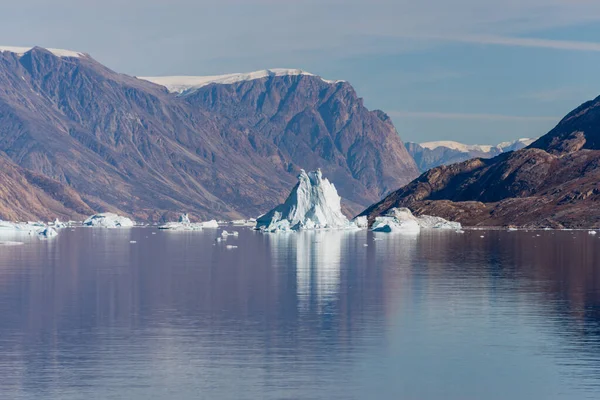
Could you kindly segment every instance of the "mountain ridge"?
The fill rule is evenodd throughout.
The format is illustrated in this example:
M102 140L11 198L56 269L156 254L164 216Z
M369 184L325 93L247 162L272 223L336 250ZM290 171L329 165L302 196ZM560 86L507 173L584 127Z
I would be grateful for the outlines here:
M185 210L201 218L229 218L254 217L278 204L296 179L299 170L321 168L336 179L348 213L355 213L382 195L417 176L417 170L391 122L379 112L368 111L349 84L341 83L336 91L316 76L273 76L225 85L207 85L182 98L157 84L114 72L90 57L61 57L43 48L35 47L24 53L0 52L0 148L12 162L25 169L52 179L76 191L87 206L95 211L115 211L132 216L139 220L158 221L174 218Z

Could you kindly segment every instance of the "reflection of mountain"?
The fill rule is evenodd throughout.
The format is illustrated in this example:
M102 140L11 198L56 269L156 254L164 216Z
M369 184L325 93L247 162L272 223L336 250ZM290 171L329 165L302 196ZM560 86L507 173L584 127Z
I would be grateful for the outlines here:
M24 391L62 390L61 385L84 382L92 388L110 387L116 375L128 383L145 378L161 386L206 393L208 398L235 398L243 388L248 399L260 397L260 390L285 387L292 391L289 398L319 398L319 393L300 392L302 386L341 391L341 397L351 398L365 369L405 382L424 372L435 374L455 360L474 359L487 352L514 359L533 348L554 363L580 363L565 371L598 370L600 282L595 265L600 265L600 240L584 232L525 232L423 232L416 237L355 232L307 232L267 235L246 231L226 242L240 246L234 252L214 242L217 231L156 233L145 228L127 231L80 229L63 232L53 243L36 241L0 253L0 354L11 354L0 362L0 399L8 381L19 382ZM519 360L519 372L536 363L549 361ZM190 398L194 394L177 392L175 398Z

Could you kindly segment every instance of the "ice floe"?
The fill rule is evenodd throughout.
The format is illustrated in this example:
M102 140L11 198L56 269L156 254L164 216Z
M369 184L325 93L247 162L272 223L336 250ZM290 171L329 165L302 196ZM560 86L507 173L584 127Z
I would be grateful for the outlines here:
M204 228L218 228L219 226L218 222L215 220L205 222L193 223L191 222L187 213L183 213L180 217L178 222L170 222L165 224L158 227L158 229L164 230L187 231L196 231L201 230Z
M136 224L130 219L113 213L101 213L92 216L85 220L83 223L84 226L96 227L111 228L119 228L132 227Z
M321 169L307 173L303 169L298 177L298 183L293 189L285 202L257 219L255 229L265 232L278 232L295 231L305 229L356 229L356 225L348 220L341 211L341 199L332 183L322 176Z
M391 208L384 216L376 218L371 229L375 232L402 233L406 233L410 234L419 233L421 229L436 229L462 231L461 223L448 221L439 217L425 215L417 217L413 215L411 211L407 208Z

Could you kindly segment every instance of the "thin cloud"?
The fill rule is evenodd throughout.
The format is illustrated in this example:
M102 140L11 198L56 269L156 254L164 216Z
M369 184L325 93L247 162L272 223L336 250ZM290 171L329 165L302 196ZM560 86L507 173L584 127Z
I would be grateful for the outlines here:
M428 111L393 111L387 113L393 117L404 118L438 119L455 120L478 120L501 121L543 121L556 122L561 118L550 116L520 116L512 115L494 114L462 113L434 112Z
M574 41L532 38L486 35L424 35L420 38L431 39L438 41L447 41L467 43L509 46L544 48L562 50L600 52L600 42Z

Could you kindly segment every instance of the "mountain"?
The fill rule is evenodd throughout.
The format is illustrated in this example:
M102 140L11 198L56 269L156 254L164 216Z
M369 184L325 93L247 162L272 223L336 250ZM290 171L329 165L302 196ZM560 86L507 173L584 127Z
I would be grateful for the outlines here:
M452 141L444 141L420 143L420 144L409 142L405 144L408 151L415 160L421 172L424 172L432 168L442 165L448 165L474 158L492 158L505 152L519 150L533 143L534 139L523 138L512 142L504 142L494 146L490 145L468 145Z
M24 221L41 219L48 221L58 218L65 220L74 219L81 219L92 212L75 191L64 185L45 176L28 171L15 164L4 155L0 153L0 220Z
M435 215L460 222L466 225L492 226L515 225L530 227L583 228L600 228L600 97L581 106L569 114L551 131L525 149L503 154L491 159L476 158L461 163L433 168L409 184L394 192L363 212L371 221L393 207L407 207L419 214Z
M200 218L229 218L254 217L282 202L301 168L321 168L339 187L347 212L358 210L391 190L408 182L419 173L388 117L380 111L368 111L351 86L345 82L331 81L297 70L269 70L262 73L243 74L245 79L218 80L214 77L184 78L195 84L183 90L171 90L160 84L114 72L84 53L35 47L30 49L0 47L0 149L15 166L60 184L78 195L87 213L109 211L129 215L139 220L156 221L175 218L184 210ZM19 215L41 215L37 209L32 208ZM0 180L0 189L7 184Z

